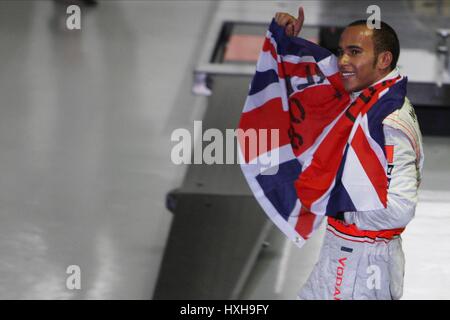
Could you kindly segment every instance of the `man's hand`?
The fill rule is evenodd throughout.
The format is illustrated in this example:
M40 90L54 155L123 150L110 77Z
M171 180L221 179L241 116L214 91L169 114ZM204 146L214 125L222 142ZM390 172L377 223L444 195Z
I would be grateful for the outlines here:
M276 23L280 26L285 28L285 31L286 35L291 36L298 36L299 32L300 32L303 25L304 19L304 12L303 7L299 7L298 12L298 18L296 18L287 13L279 12L276 13L275 18Z

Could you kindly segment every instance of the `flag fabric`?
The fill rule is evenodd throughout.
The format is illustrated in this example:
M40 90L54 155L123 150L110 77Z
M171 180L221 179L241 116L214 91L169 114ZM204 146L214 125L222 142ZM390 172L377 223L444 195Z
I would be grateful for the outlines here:
M327 50L305 39L286 36L284 30L273 20L268 30L239 123L240 135L238 135L241 167L249 185L256 198L270 219L291 239L299 246L318 228L324 216L335 216L340 212L373 210L387 208L387 162L382 121L391 113L402 106L406 95L406 78L401 76L374 85L362 91L356 99L352 100L344 88L337 68L337 57ZM252 135L243 134L252 131L260 133L252 137L257 140L257 150L250 148ZM278 132L265 138L265 133ZM273 159L267 167L267 158Z

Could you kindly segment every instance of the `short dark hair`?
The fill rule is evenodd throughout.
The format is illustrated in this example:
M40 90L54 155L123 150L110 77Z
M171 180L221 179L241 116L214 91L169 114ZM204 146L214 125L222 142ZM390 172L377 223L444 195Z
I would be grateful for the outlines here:
M373 41L374 45L375 57L378 57L379 54L385 51L389 51L393 54L393 59L390 66L390 70L393 70L397 65L398 60L400 52L400 46L398 37L395 31L391 26L384 22L380 20L380 29L375 28L373 34ZM367 20L358 20L349 24L347 27L363 25L367 25Z

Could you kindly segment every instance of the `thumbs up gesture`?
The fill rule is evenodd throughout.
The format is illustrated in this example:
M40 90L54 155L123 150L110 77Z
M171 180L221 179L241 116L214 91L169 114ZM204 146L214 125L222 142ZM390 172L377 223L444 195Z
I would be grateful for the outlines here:
M298 17L296 18L290 14L281 12L277 12L275 16L275 20L278 25L285 28L285 31L286 35L291 36L297 36L300 32L303 25L304 19L304 12L303 7L299 7L298 12Z

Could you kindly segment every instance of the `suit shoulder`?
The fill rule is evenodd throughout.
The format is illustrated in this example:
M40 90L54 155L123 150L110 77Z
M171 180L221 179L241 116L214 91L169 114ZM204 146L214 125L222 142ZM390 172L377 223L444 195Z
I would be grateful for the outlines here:
M409 135L414 136L418 138L421 134L418 119L414 108L409 99L406 96L402 107L393 112L389 115L383 120L383 124L393 128L398 129Z

